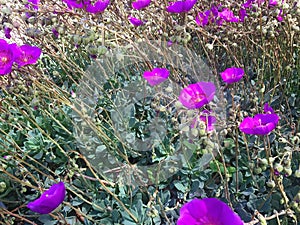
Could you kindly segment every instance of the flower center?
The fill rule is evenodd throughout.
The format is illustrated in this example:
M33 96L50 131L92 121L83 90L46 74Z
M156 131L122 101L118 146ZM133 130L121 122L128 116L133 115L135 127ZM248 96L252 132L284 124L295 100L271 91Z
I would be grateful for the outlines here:
M26 57L24 57L23 60L24 62L28 62L28 58Z
M196 103L198 103L202 101L205 97L205 95L201 93L197 93L196 95L192 97L192 101Z
M261 127L262 123L261 119L258 119L259 124Z
M2 58L1 56L1 61L2 63L6 63L8 61L8 57L4 56Z

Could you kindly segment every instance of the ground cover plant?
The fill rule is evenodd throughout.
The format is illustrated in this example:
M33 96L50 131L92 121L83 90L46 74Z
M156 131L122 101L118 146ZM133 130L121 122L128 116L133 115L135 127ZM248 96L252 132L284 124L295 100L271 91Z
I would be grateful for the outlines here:
M126 224L300 224L300 164L299 97L300 3L294 0L200 1L160 1L140 0L134 1L40 0L16 1L0 1L0 80L1 88L0 113L0 224Z

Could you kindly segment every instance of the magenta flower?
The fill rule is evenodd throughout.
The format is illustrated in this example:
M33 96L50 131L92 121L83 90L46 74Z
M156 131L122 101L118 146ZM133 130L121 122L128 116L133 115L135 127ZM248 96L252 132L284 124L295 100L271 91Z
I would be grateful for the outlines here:
M90 2L85 4L86 6L86 11L94 14L101 13L106 9L110 2L110 0L98 0L93 6Z
M223 6L220 4L217 6L213 5L211 8L211 11L214 17L217 18L219 14L219 9Z
M200 26L204 27L205 26L209 23L209 18L211 14L211 11L209 10L204 11L206 12L198 13L198 14L195 19L196 23Z
M101 13L107 8L110 3L110 0L99 0L93 5L89 2L91 1L89 1L85 3L84 3L86 7L86 11L94 14Z
M144 22L134 17L130 16L129 15L128 19L130 22L131 23L135 26L140 26L144 24Z
M0 75L2 75L7 74L11 72L13 63L14 62L15 54L14 56L15 49L16 44L8 44L5 40L1 39L0 40Z
M178 1L170 3L166 10L171 13L181 13L190 11L193 7L196 4L197 0L187 0L183 1Z
M177 222L177 225L203 225L207 224L222 225L228 224L233 225L243 225L243 222L237 214L231 210L229 206L223 202L215 198L207 198L203 199L195 199L183 205L183 206L180 210L180 216Z
M241 131L247 134L264 135L265 135L271 132L276 126L280 118L279 117L274 111L272 107L271 108L267 102L264 106L264 114L258 114L253 117L248 117L243 120L239 126Z
M239 10L239 16L240 22L244 22L245 17L249 16L248 15L246 11L246 9L242 8Z
M148 6L149 6L149 5L151 2L151 0L138 0L134 2L132 2L132 7L135 9L139 10Z
M269 0L269 7L273 7L277 5L278 4L277 0Z
M207 104L213 99L216 89L215 85L211 82L199 82L197 83L188 85L188 86L181 91L179 96L179 100L183 105L189 109L193 109L200 108L206 104Z
M222 12L218 12L220 13L218 14L221 19L226 21L227 22L239 22L239 18L235 17L232 11L227 8L224 8Z
M247 134L260 135L265 135L269 133L276 128L276 126L279 120L279 116L276 114L258 114L253 117L248 117L244 119L241 123L239 127L241 131Z
M242 3L242 7L247 8L251 8L253 3L256 1L254 0L247 0L247 2L243 4Z
M270 104L266 103L265 102L264 109L264 113L266 114L270 113L268 114L274 114L275 113L272 107L268 105Z
M39 0L28 0L29 3L24 5L26 6L25 7L29 9L31 8L31 5L34 10L38 10L38 8Z
M75 0L63 0L63 2L65 2L67 4L70 9L75 8L83 8L84 5L82 1L80 0L81 1Z
M153 86L157 85L161 83L167 79L169 75L169 70L168 70L165 68L155 68L151 71L145 71L143 75L143 76L148 82L151 86Z
M63 182L59 182L59 183L53 185L46 191L37 199L34 201L27 204L27 207L31 210L38 213L42 214L46 214L50 213L58 207L63 201L65 197L66 193L66 191L65 186Z
M231 67L233 68L228 68L220 74L222 79L225 83L230 83L228 84L232 83L237 82L242 79L242 78L244 74L244 70L241 68Z
M18 48L17 49L18 53L19 53L15 59L15 61L19 66L20 67L30 64L35 64L39 58L42 52L40 48L33 46L27 45L23 45Z
M282 9L280 9L280 11L278 15L277 16L277 20L280 22L284 21L283 20L282 13Z

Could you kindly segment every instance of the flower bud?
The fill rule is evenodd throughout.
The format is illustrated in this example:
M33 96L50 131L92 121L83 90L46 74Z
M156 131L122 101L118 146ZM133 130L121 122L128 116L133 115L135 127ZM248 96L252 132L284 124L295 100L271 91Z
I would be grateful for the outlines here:
M292 201L291 204L291 208L296 209L299 207L299 203L295 202L297 201Z
M259 162L262 164L260 165L267 166L268 164L268 160L265 158L261 159L259 159Z
M266 171L267 170L267 166L264 165L261 167L262 171Z
M289 167L284 167L284 171L286 176L290 176L292 173L292 169Z
M171 93L173 90L173 88L169 86L165 89L166 92Z
M253 162L249 162L248 166L249 166L250 169L253 169L255 165Z
M5 190L6 188L7 187L5 182L0 182L0 188Z
M254 168L254 173L257 174L261 174L262 173L262 169L258 167L259 168Z
M268 180L266 183L268 187L273 188L275 187L275 182L272 180Z

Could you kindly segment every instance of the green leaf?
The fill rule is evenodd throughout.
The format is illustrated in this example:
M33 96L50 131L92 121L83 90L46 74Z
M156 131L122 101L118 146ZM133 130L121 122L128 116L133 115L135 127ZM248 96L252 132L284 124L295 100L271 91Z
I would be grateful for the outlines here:
M183 185L183 184L178 181L174 181L174 185L176 188L178 190L184 193L187 191L187 187Z

